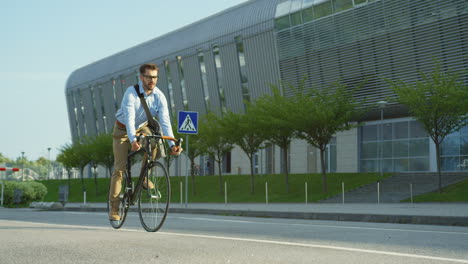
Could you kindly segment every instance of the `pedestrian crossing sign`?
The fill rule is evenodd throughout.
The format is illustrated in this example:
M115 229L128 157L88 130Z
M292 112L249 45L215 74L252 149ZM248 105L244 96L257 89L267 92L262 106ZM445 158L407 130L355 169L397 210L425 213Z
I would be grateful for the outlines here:
M198 134L198 112L183 111L179 111L178 114L178 133L185 134Z

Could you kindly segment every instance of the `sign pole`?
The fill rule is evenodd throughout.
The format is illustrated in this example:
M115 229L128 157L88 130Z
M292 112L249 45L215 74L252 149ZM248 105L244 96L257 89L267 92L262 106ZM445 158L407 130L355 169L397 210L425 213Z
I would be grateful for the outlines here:
M187 133L186 138L186 169L185 186L185 206L187 209L188 205L188 173L189 175L188 166L188 160L189 142L189 137Z
M178 133L182 134L186 134L186 165L185 188L185 207L188 208L188 185L189 165L188 166L189 159L189 154L188 156L189 148L189 134L198 134L198 112L184 111L178 111Z

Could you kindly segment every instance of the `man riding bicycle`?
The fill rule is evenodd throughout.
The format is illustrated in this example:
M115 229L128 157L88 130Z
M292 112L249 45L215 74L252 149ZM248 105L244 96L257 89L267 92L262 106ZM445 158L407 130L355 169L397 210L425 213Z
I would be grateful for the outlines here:
M110 220L116 221L120 221L119 209L121 185L123 174L126 168L127 158L129 148L133 151L137 151L142 147L141 143L137 141L137 134L152 134L148 124L148 119L140 99L134 86L129 86L123 97L120 109L116 112L116 123L113 130L113 138L114 170L111 179L109 197L111 208L109 215ZM174 137L173 135L166 98L156 85L158 78L159 67L155 64L142 64L139 70L140 73L138 87L139 93L143 95L152 116L158 116L163 135ZM179 155L183 149L179 146L175 146L174 142L168 141L171 148L171 155ZM154 188L153 183L146 179L143 183L143 188Z

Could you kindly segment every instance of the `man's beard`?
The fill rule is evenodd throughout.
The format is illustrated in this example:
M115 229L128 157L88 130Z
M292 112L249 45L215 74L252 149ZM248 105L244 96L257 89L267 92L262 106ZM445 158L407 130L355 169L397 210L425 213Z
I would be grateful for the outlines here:
M150 91L154 90L155 86L155 85L152 86L148 84L149 85L144 85L146 90Z

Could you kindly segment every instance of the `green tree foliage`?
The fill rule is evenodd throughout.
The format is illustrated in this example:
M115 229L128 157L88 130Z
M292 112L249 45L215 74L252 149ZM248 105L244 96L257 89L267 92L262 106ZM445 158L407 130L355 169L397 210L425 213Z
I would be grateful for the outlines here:
M294 127L290 121L290 114L296 112L295 108L299 105L293 100L296 98L287 97L283 96L280 90L277 86L272 86L272 94L267 94L257 99L254 106L249 111L256 116L256 126L264 132L265 138L267 140L273 144L277 145L283 150L283 164L285 164L285 189L286 193L289 193L289 183L288 150L292 140L295 136L296 132Z
M229 141L240 147L248 157L250 162L251 186L251 194L255 194L255 186L253 157L256 152L260 150L265 139L265 132L263 128L257 125L260 119L250 104L248 105L246 114L238 114L231 112L226 113L222 120L223 126Z
M195 173L196 169L195 158L203 154L203 148L201 140L201 137L198 135L189 135L189 148L186 153L190 161L190 171L192 183L192 195L196 195ZM199 131L202 132L202 130Z
M439 62L435 61L435 65L431 73L427 74L420 72L421 80L414 83L405 82L401 80L392 81L388 80L391 88L397 96L397 101L407 107L409 111L423 126L426 131L430 136L436 147L437 168L439 179L439 193L442 189L441 163L440 156L440 146L446 136L461 129L463 126L467 125L468 115L468 87L465 82L460 76L466 76L466 72L455 73L448 70L446 71L442 70Z
M73 162L74 156L72 145L68 144L66 144L60 148L60 152L57 156L56 161L57 159L57 162L61 163L63 167L67 170L68 178L68 188L70 192L71 190L71 170L72 170L75 163Z
M109 133L105 134L101 134L89 139L89 144L91 155L92 161L97 165L101 165L107 169L109 174L107 175L112 175L112 169L114 164L113 145L112 147L113 141L112 134Z
M337 82L335 82L321 89L314 88L306 89L303 84L296 88L296 92L294 99L298 105L293 112L290 112L290 119L298 133L298 137L305 140L310 144L319 149L320 153L321 166L323 186L323 191L327 193L327 180L326 173L325 152L326 146L337 132L351 129L358 125L350 123L357 118L357 114L356 109L357 105L353 97L353 92L348 90L346 86Z
M12 160L2 155L4 154L0 153L0 163L9 163L13 162Z
M227 131L225 127L221 125L221 118L214 113L210 112L201 118L199 125L202 129L200 131L200 140L203 144L203 148L204 152L209 154L210 156L214 157L215 162L217 162L219 171L219 186L220 194L224 194L223 187L221 164L225 155L233 149L233 145L229 140L228 136L231 131Z
M65 168L78 168L80 171L80 176L82 184L82 190L86 192L86 187L84 183L84 169L92 160L92 153L91 155L92 150L87 142L89 142L89 139L86 139L82 142L77 142L72 145L68 144L61 148L61 153L58 155L57 160L62 163Z

